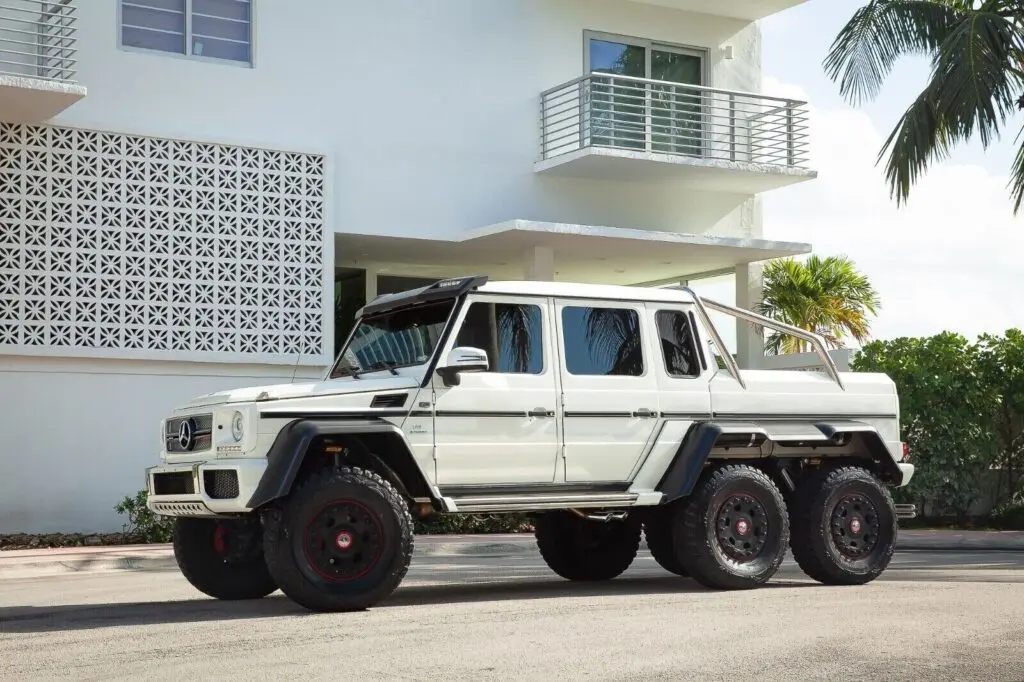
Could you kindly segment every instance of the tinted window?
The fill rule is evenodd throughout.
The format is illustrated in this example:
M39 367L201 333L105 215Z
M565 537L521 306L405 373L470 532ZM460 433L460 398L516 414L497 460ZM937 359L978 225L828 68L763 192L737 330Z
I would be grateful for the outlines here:
M564 332L565 361L568 372L577 375L640 376L644 372L638 313L632 310L613 308L565 307L562 312L562 324Z
M473 302L469 308L465 319L456 339L456 346L470 346L486 350L492 372L540 374L543 370L542 314L539 306L516 304Z
M690 318L686 313L679 311L659 311L656 315L656 322L659 334L660 343L667 373L672 376L683 377L695 377L699 375L700 369L695 340Z
M356 328L348 345L341 355L331 374L331 378L349 375L353 371L370 371L394 367L402 367L425 363L434 352L453 306L453 300L439 303L419 305L406 309L363 318Z

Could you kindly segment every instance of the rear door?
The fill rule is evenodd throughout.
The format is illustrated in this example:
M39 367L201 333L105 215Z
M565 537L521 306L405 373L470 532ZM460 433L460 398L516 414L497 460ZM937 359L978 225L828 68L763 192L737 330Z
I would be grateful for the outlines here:
M659 410L657 377L651 362L652 337L644 324L645 308L642 302L610 302L589 300L555 299L555 309L561 365L564 474L567 482L609 483L626 481L653 433Z

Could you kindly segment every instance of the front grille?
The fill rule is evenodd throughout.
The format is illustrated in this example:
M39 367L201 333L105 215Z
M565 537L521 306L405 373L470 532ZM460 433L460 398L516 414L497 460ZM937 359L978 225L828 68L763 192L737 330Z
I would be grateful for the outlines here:
M165 434L166 453L182 453L203 452L210 449L212 441L212 414L200 414L171 418L166 421ZM183 432L182 425L187 423L187 428Z
M157 496L168 495L189 495L195 493L193 476L191 471L185 471L183 472L177 472L157 473L153 475L153 494Z
M239 497L239 485L237 471L230 469L209 469L203 471L204 477L204 486L206 493L210 498L217 499L233 499Z

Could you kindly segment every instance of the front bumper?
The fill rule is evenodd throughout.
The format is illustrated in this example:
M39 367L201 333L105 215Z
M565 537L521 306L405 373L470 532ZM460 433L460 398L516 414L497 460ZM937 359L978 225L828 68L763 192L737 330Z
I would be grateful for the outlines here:
M147 486L147 507L156 514L163 516L203 517L240 514L251 511L247 505L258 485L267 467L267 459L222 459L200 462L154 466L146 470Z

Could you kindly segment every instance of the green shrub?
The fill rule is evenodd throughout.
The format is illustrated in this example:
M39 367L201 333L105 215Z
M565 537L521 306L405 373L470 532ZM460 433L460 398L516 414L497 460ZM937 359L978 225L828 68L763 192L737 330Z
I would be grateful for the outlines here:
M155 515L146 505L148 491L144 489L138 492L134 498L126 496L121 502L114 506L114 510L123 515L127 515L128 521L123 527L125 532L133 541L146 544L151 543L166 543L171 541L173 537L173 520Z
M1016 501L1003 504L992 510L989 519L989 525L993 528L1001 530L1024 530L1024 501Z

